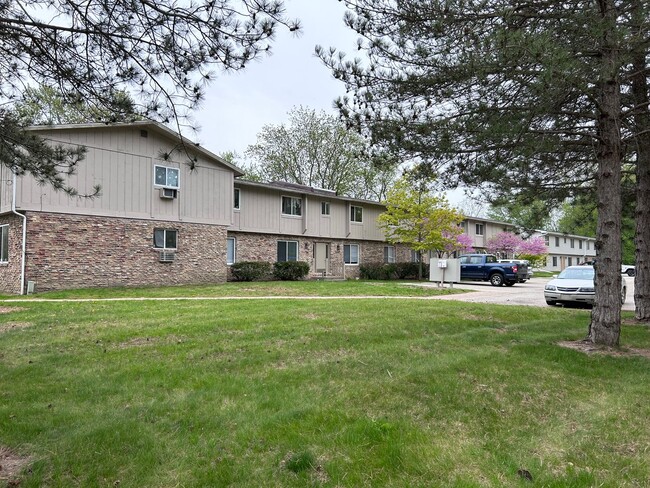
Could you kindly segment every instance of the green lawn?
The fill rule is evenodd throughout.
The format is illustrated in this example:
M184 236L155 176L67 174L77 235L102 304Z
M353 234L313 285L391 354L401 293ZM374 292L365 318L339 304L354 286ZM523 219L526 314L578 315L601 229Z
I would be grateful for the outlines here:
M650 475L650 360L643 357L588 355L556 346L557 341L582 338L586 333L589 311L525 307L492 306L455 302L367 298L362 300L283 300L4 303L15 310L0 316L0 445L32 460L22 475L20 487L220 487L389 486L393 487L610 486L646 486ZM622 342L629 347L650 348L650 330L637 326L624 326ZM517 470L528 470L534 481L523 479ZM290 284L293 294L300 294L301 286Z
M65 298L119 298L152 297L164 298L175 297L217 297L238 296L242 297L269 296L406 296L417 297L466 292L453 288L438 288L430 286L420 286L424 284L432 285L428 282L378 281L350 280L346 281L323 281L312 280L308 281L232 282L212 285L194 286L125 288L113 288L105 289L97 288L40 293L26 297L52 299ZM13 296L4 296L3 299L24 299L25 297Z

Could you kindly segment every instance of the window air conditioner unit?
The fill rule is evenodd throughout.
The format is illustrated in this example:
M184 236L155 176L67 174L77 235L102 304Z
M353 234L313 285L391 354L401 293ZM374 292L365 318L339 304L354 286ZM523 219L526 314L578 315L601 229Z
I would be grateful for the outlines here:
M165 199L173 199L177 198L177 189L169 188L160 188L160 198Z
M160 251L159 256L159 262L169 263L174 261L175 259L175 252L165 251Z

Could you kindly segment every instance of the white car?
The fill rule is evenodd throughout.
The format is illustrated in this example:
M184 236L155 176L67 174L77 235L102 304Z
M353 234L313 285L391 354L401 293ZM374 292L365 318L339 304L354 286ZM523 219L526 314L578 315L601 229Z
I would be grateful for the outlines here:
M595 296L594 279L594 270L593 266L578 265L565 268L557 277L546 284L544 291L545 300L548 305L555 305L558 303L568 303L593 305ZM627 290L625 280L622 280L621 297L621 304L625 303L626 292Z
M635 266L631 265L622 265L621 268L621 272L622 274L626 274L631 277L635 276Z

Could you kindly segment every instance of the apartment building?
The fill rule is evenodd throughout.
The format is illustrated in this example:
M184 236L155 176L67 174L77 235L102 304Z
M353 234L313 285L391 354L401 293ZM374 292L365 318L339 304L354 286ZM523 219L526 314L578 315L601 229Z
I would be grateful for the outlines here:
M376 219L385 209L382 203L345 197L334 192L281 182L261 183L242 180L242 170L157 123L143 121L126 124L82 124L36 127L31 129L53 144L86 146L87 154L67 183L83 195L99 183L102 193L94 198L74 197L39 184L29 175L17 176L4 166L0 166L0 291L11 293L85 287L161 285L216 283L227 281L231 264L240 261L308 261L311 277L357 278L362 263L415 261L418 256L406 246L389 244ZM547 233L549 248L549 269L559 269L595 254L593 239ZM484 250L488 239L500 232L517 230L512 224L470 217L462 224L478 251Z

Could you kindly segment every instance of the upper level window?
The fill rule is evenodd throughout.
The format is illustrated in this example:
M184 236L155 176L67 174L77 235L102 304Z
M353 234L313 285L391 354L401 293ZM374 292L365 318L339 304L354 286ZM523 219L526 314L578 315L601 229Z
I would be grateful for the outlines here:
M478 222L475 226L476 234L477 236L481 236L484 235L484 225L482 224L478 224Z
M282 196L282 214L287 215L302 216L302 203L301 198L295 197Z
M590 250L590 241L587 241L587 250Z
M0 262L8 262L9 252L9 225L2 225L0 228Z
M354 206L354 205L350 207L351 211L350 216L350 221L353 222L359 222L359 223L363 222L363 208L359 206Z
M238 188L234 188L234 199L233 208L239 210L240 208L240 189Z
M164 249L177 249L177 231L170 229L154 229L154 247Z
M462 221L460 224L460 226L463 231L463 233L466 233L467 229L467 223L466 221Z
M155 185L178 189L179 187L179 169L170 167L162 166L155 165Z
M579 249L582 249L583 247L583 242L580 238L578 241Z
M558 236L556 236L555 239L555 247L559 247L560 245L560 240Z
M570 239L570 247L573 248L575 247L575 241L572 237L572 239Z
M547 235L545 235L544 238L545 245L548 247L550 244L550 237Z
M321 204L321 215L324 215L329 216L330 214L330 202L322 201Z

